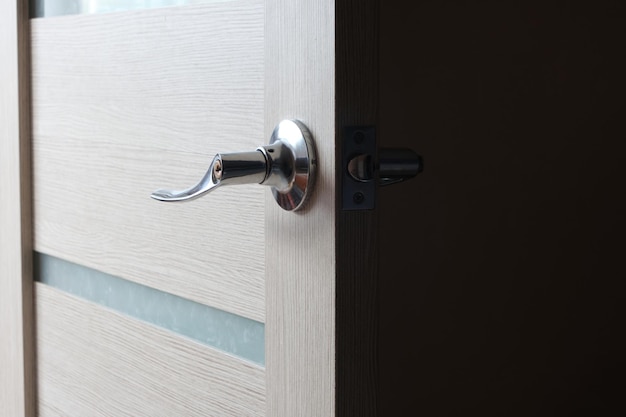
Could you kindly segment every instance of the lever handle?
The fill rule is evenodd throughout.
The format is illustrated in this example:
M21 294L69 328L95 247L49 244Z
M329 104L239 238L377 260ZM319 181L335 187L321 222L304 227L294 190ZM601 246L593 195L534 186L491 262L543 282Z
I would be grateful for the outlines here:
M218 154L215 156L209 168L201 180L195 185L187 189L178 191L161 189L152 193L151 197L159 201L172 202L191 201L221 186L235 184L262 183L266 177L267 166L266 159L263 152L257 150L252 152L245 152Z
M317 161L312 137L305 125L296 120L284 120L274 129L269 145L264 145L251 152L219 153L215 156L208 170L197 184L189 188L178 191L160 189L151 194L152 198L160 201L171 202L191 201L225 185L257 183L270 186L275 199L282 208L289 211L301 208L310 195L314 182Z

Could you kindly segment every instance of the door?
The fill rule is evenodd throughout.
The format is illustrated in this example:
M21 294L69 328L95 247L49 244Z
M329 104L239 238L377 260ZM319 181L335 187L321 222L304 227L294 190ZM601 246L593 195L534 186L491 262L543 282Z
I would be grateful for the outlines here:
M376 411L376 211L343 211L340 205L339 151L344 127L376 124L376 15L374 2L348 2L238 0L95 14L78 14L30 19L22 2L4 5L6 61L2 108L8 129L3 132L3 234L3 333L13 335L3 341L2 403L8 415L257 415L288 416L371 415ZM283 119L297 119L310 129L317 153L316 185L306 207L296 212L282 210L264 185L240 185L217 190L200 200L183 204L166 204L149 199L150 192L159 187L186 187L198 181L217 152L251 151L267 143L275 125Z

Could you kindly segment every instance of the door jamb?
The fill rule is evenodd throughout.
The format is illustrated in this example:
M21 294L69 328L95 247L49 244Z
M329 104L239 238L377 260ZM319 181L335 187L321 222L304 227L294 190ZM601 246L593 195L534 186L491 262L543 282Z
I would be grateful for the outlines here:
M30 103L30 46L28 1L11 0L0 2L0 104L0 311L0 415L20 417L34 417L36 408L35 345L32 261L32 229Z

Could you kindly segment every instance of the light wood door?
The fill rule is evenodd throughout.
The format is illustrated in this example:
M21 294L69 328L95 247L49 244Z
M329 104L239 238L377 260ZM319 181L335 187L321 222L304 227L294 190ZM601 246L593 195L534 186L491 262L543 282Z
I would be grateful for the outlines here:
M376 211L342 211L340 205L339 147L344 126L376 124L376 2L236 0L195 5L93 15L79 15L29 20L23 5L4 5L15 34L4 45L12 59L2 66L17 69L5 83L21 79L17 95L4 94L8 126L2 172L14 202L3 203L3 225L12 226L3 238L3 264L6 324L16 338L3 342L2 361L10 371L2 375L3 398L11 415L142 415L289 416L374 415L376 410ZM31 249L264 325L265 359L259 363L199 342L41 283L32 284ZM200 178L215 153L251 150L266 143L276 123L286 118L302 120L312 132L318 153L318 174L314 194L305 209L296 213L280 210L267 189L257 184L224 188L189 204L162 204L148 198L153 188L189 186ZM22 253L18 264L9 254ZM9 112L11 99L19 113Z

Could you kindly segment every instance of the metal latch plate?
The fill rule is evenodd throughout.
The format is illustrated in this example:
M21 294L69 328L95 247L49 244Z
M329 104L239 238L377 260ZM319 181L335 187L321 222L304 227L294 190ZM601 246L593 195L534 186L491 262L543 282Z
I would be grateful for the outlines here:
M377 181L358 181L351 176L348 170L348 165L352 158L358 155L370 155L375 158L377 148L375 127L371 126L350 126L344 128L342 142L342 161L341 165L342 173L342 210L370 210L375 209Z

